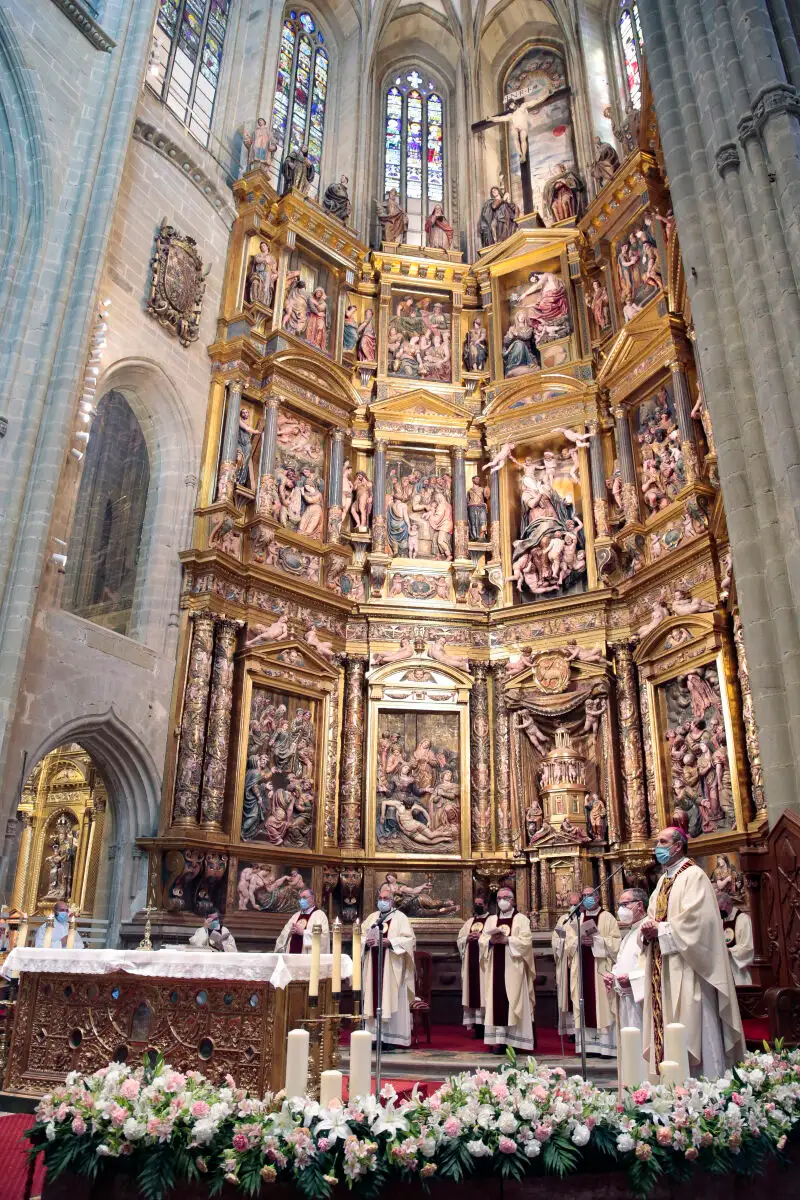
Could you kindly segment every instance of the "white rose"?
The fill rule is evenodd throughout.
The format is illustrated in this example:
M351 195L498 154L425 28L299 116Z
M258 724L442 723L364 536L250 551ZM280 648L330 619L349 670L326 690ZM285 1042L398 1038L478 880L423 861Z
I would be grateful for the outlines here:
M431 1158L435 1154L436 1148L436 1142L434 1138L429 1137L424 1139L420 1143L420 1150L424 1157Z
M123 1129L123 1133L126 1138L131 1141L135 1141L144 1136L146 1129L144 1125L138 1122L132 1116L124 1122Z
M530 1121L536 1118L537 1112L536 1106L530 1100L522 1100L519 1105L517 1110L518 1114L521 1119Z
M749 1076L751 1084L755 1087L759 1087L764 1082L765 1074L762 1070L756 1068L750 1071Z
M509 1135L514 1133L518 1127L518 1122L510 1111L503 1111L500 1116L497 1122L497 1128L502 1134Z
M557 1100L553 1106L553 1116L556 1121L563 1121L569 1114L569 1107L563 1100Z
M633 1138L630 1134L622 1133L617 1138L617 1148L622 1154L633 1150L635 1143Z
M592 1133L586 1125L577 1124L572 1132L571 1138L572 1142L578 1146L585 1146L589 1141Z
M466 1149L470 1155L477 1158L489 1156L493 1153L491 1150L483 1141L475 1140L467 1143Z
M482 1105L478 1111L477 1116L477 1124L484 1129L489 1129L493 1127L495 1120L495 1110L489 1105Z
M541 1143L534 1139L527 1142L525 1146L525 1155L531 1159L537 1157L541 1150Z

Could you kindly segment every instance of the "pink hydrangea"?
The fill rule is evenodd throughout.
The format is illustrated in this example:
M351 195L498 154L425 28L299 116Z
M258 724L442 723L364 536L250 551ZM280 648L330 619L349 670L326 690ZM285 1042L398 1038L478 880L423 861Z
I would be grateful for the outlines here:
M537 1100L543 1101L547 1099L548 1092L543 1086L539 1085L531 1088L531 1093Z
M72 1132L77 1136L82 1136L86 1131L86 1124L84 1120L81 1116L75 1116L71 1124Z
M127 1110L121 1106L115 1105L111 1110L111 1118L112 1124L121 1127L127 1119L129 1114Z
M461 1131L461 1123L459 1119L453 1116L451 1116L444 1121L443 1128L444 1133L449 1137L457 1137Z
M120 1088L120 1094L126 1099L133 1100L138 1096L140 1089L139 1082L134 1078L127 1078L122 1084Z
M196 1100L191 1107L191 1115L195 1118L202 1118L208 1114L209 1110L209 1106L204 1100Z
M441 1107L442 1102L440 1097L438 1093L434 1093L429 1099L429 1107L431 1111L438 1111Z
M634 1103L638 1105L645 1104L649 1099L649 1089L643 1087L634 1091L632 1096Z
M166 1092L179 1092L185 1087L186 1081L186 1077L182 1073L176 1072L171 1072L167 1077L163 1085Z
M491 1089L491 1093L496 1099L501 1100L507 1098L509 1091L505 1083L499 1081L493 1085Z
M517 1149L517 1143L512 1139L505 1136L501 1136L498 1141L498 1150L504 1154L514 1154Z

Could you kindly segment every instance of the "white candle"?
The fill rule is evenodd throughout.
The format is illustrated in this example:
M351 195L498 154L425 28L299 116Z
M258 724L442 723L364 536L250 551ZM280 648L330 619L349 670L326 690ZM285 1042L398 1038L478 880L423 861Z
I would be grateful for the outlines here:
M336 918L333 926L332 949L333 953L332 972L332 992L335 996L341 993L341 968L342 946L342 932L340 919Z
M665 1026L664 1033L664 1060L677 1063L679 1068L680 1074L679 1082L683 1082L690 1077L690 1071L687 1039L685 1026L680 1023L670 1023Z
M641 1031L635 1027L623 1027L620 1032L620 1046L618 1054L618 1067L622 1085L636 1087L641 1083L644 1077L644 1063L642 1055L642 1042Z
M684 1082L685 1080L678 1062L664 1059L660 1064L659 1068L661 1079L663 1083L679 1084Z
M76 926L76 917L72 914L69 919L69 926L66 944L66 949L71 950L75 948Z
M372 1059L372 1034L366 1030L356 1030L351 1034L350 1049L349 1097L351 1102L356 1096L367 1096L371 1093Z
M329 1107L332 1101L337 1100L341 1101L342 1097L342 1089L343 1077L342 1072L335 1070L326 1070L321 1073L320 1080L320 1103L321 1107L325 1108Z
M294 1029L289 1032L287 1042L285 1089L288 1098L305 1097L307 1093L308 1061L310 1036L308 1031L303 1029Z
M352 990L355 992L361 992L362 965L361 950L361 928L360 923L357 918L353 923L352 932L352 957L353 961Z
M319 991L320 962L321 948L321 925L318 923L313 926L312 935L311 964L310 968L309 987L308 994L310 999L318 997Z
M52 940L54 927L54 918L52 914L47 917L43 945L44 948L50 948Z

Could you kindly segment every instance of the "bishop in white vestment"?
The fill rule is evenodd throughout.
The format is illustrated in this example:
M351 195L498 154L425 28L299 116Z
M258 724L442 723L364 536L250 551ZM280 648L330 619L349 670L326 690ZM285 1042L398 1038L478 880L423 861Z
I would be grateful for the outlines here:
M498 890L498 915L488 916L479 941L485 1010L484 1041L486 1045L497 1047L509 1046L516 1050L530 1051L534 1050L535 971L531 928L529 918L516 909L512 889L504 887Z
M551 946L554 957L556 970L556 985L558 1016L558 1031L560 1035L574 1035L574 1023L571 1007L568 958L566 952L566 935L569 922L568 914L564 913L557 919L551 938ZM581 901L580 893L575 892L569 894L568 901L571 910Z
M469 1028L484 1027L485 1003L483 996L483 981L481 969L479 940L484 930L488 917L486 899L481 895L476 895L474 902L474 915L465 922L458 934L457 945L461 959L463 1024Z
M750 969L754 959L754 946L751 917L735 901L727 892L717 892L717 900L723 925L723 932L730 959L733 978L736 986L752 985L752 977Z
M378 892L378 909L366 918L362 926L362 986L363 1008L367 1029L375 1035L376 1028L375 1015L378 1005L378 920L380 913L384 917L382 929L383 941L382 1037L384 1048L393 1046L408 1047L411 1042L411 1005L415 992L415 970L414 955L416 943L414 932L407 916L394 907L394 895L391 886L385 883Z
M613 990L616 996L621 1028L642 1028L646 960L639 938L639 931L646 914L648 899L647 893L641 889L629 888L622 893L617 913L617 918L621 933L619 953L610 973L604 980L608 991Z
M648 915L640 928L640 937L647 952L643 1022L643 1053L651 1078L658 1078L658 1065L664 1059L663 1030L668 1023L680 1022L686 1029L691 1074L718 1079L728 1067L740 1061L745 1052L745 1043L731 966L713 887L704 870L686 856L687 840L684 830L672 825L661 831L656 838L655 854L664 871L648 905Z
M611 970L619 949L620 933L618 923L612 914L600 908L595 888L583 889L583 896L579 943L574 920L568 923L566 938L566 951L569 963L571 995L576 1037L576 1053L581 1051L579 1023L580 967L583 972L586 1053L609 1057L616 1055L615 995L607 992L603 979ZM579 953L583 963L578 962Z
M314 891L306 888L299 896L299 910L286 922L277 939L275 949L277 953L304 954L311 954L313 930L318 924L321 928L321 954L330 954L330 935L328 918L324 912L316 907Z

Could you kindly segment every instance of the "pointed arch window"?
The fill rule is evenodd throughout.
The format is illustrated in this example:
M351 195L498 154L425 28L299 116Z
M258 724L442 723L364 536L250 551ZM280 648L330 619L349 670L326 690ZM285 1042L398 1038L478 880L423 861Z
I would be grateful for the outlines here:
M423 244L425 220L433 204L444 201L444 107L440 90L434 82L414 69L397 76L386 89L384 100L385 121L384 129L383 180L384 195L393 189L398 190L401 204L409 215L408 240L410 244Z
M628 95L632 106L638 111L641 107L642 91L641 87L640 66L643 49L642 29L636 0L621 0L618 27Z
M201 144L208 145L215 101L219 81L225 37L227 30L231 0L160 0L157 11L147 80L148 84Z
M312 15L306 11L290 10L285 17L281 32L277 74L272 113L271 131L278 146L272 165L273 182L278 186L280 175L280 164L291 150L308 144L308 151L316 169L311 195L318 196L320 183L320 165L323 149L325 121L329 82L330 60L324 44L325 39Z

